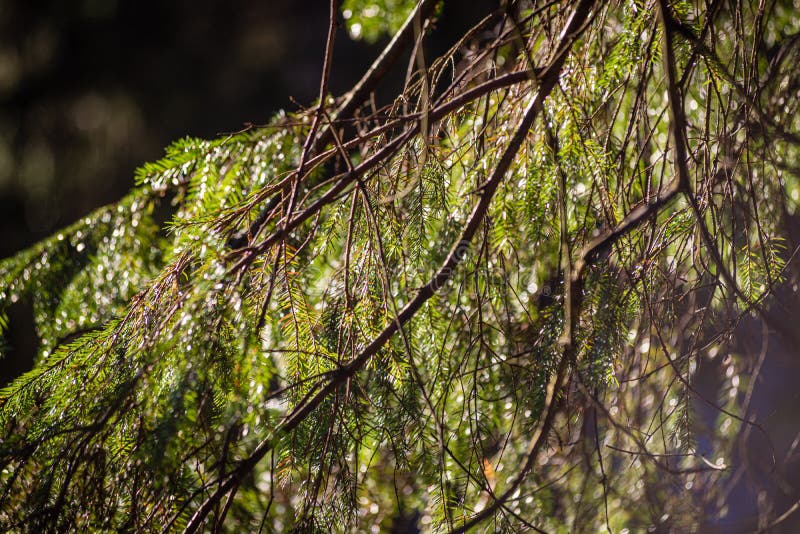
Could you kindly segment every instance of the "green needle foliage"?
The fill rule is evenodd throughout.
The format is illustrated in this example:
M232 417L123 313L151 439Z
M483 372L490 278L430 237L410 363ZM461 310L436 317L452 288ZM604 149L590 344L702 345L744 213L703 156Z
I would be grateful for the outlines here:
M11 328L3 312L20 300L31 303L41 344L35 367L0 391L0 528L5 531L371 531L396 529L577 532L697 529L704 514L723 518L727 464L738 434L748 427L738 387L748 363L732 358L722 398L701 399L693 381L698 359L726 350L740 316L754 313L788 339L797 334L769 311L775 291L791 284L794 249L786 227L798 203L799 23L789 2L504 1L439 59L423 55L427 34L436 30L437 1L348 0L342 7L352 35L372 39L388 29L398 36L353 91L335 99L325 89L336 68L329 39L319 101L309 109L277 116L269 124L209 141L187 138L170 145L163 159L140 168L128 196L0 264L0 329ZM390 104L378 109L370 94L398 58L408 60L408 83ZM721 417L705 451L697 449L692 405L709 402Z

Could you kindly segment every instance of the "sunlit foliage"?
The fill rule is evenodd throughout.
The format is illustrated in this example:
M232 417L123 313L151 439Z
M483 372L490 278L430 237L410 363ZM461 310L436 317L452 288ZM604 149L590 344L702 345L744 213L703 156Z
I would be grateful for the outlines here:
M351 34L373 39L386 30L406 35L389 45L413 49L404 92L382 109L360 88L338 99L323 93L313 108L277 116L270 124L212 140L182 139L168 148L164 159L140 168L130 195L0 264L0 312L21 299L32 303L41 346L34 369L0 391L0 526L5 530L365 531L412 525L425 531L538 529L558 532L695 528L702 514L718 514L715 485L727 476L726 458L743 424L737 395L740 369L725 377L733 394L709 401L726 421L713 434L711 453L698 451L692 430L693 374L699 359L724 349L741 314L767 314L772 292L789 286L794 249L783 224L797 207L799 52L790 6L717 2L503 2L440 59L421 54L434 3L347 0L342 6ZM382 69L372 69L362 86L374 86ZM791 337L791 329L778 320L770 327Z

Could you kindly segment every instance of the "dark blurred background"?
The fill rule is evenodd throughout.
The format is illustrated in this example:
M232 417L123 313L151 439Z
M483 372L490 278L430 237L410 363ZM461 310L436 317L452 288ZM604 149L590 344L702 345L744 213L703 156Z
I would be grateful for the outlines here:
M159 158L165 146L181 136L212 137L242 128L245 123L266 123L277 109L297 109L297 104L312 105L317 96L328 23L329 3L325 0L61 0L0 0L0 258L7 257L106 203L119 199L132 185L133 171L139 164ZM355 83L389 39L371 45L351 40L342 26L336 37L330 91L339 96ZM459 34L496 2L448 3L433 38L432 53L450 46ZM384 97L396 90L406 69L403 64L389 81Z
M147 0L76 0L66 1L0 0L0 237L0 257L6 257L106 203L119 199L131 186L134 167L161 156L166 145L181 136L211 137L241 128L244 123L266 123L278 108L296 109L290 98L309 106L316 97L327 29L328 6L326 1L298 2L290 0L165 1ZM380 48L350 41L342 29L336 43L336 58L331 87L335 94L343 91L358 78Z

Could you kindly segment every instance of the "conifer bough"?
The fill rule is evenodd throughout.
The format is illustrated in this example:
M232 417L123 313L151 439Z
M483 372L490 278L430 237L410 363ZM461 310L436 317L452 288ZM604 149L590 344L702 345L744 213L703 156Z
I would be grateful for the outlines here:
M689 529L723 516L722 488L735 483L725 461L711 461L694 446L693 404L706 403L726 420L710 437L715 458L730 456L737 436L762 429L746 417L750 395L736 395L740 375L755 372L747 358L729 360L724 405L693 384L697 359L727 350L739 319L750 312L787 340L793 331L774 311L776 289L793 287L797 273L789 230L797 199L797 31L782 4L656 2L504 1L430 64L426 37L447 21L436 2L348 1L332 2L318 102L307 110L279 115L270 124L208 141L187 138L170 145L164 158L137 170L135 187L126 197L0 264L0 326L7 330L6 310L20 300L32 303L41 346L35 367L0 392L0 528L16 531L362 531L380 529L438 531ZM334 34L343 16L353 36L397 33L354 89L338 99L328 95L329 79L336 74ZM373 93L402 59L408 62L405 87L391 104L377 109ZM160 228L152 212L162 202L172 207L171 220ZM786 521L788 510L758 519L760 525Z

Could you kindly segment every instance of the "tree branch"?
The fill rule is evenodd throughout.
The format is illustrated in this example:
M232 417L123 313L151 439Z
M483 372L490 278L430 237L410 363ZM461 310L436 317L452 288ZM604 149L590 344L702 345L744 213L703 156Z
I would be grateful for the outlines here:
M482 188L479 201L474 208L458 241L454 244L445 260L431 280L417 291L416 295L361 353L336 372L331 380L318 392L306 402L297 406L268 439L261 443L247 459L243 461L199 508L188 523L185 532L190 533L196 532L219 500L274 447L278 434L285 434L296 428L335 390L349 379L380 351L393 335L419 311L422 307L453 275L456 269L465 257L471 241L485 218L492 199L541 109L544 101L555 86L572 43L576 40L593 5L593 0L581 0L562 33L557 53L542 75L538 90L527 107L520 122L490 177ZM510 496L508 492L497 500L486 511L499 508ZM475 524L486 518L479 513L474 520ZM528 464L525 474L531 468Z

